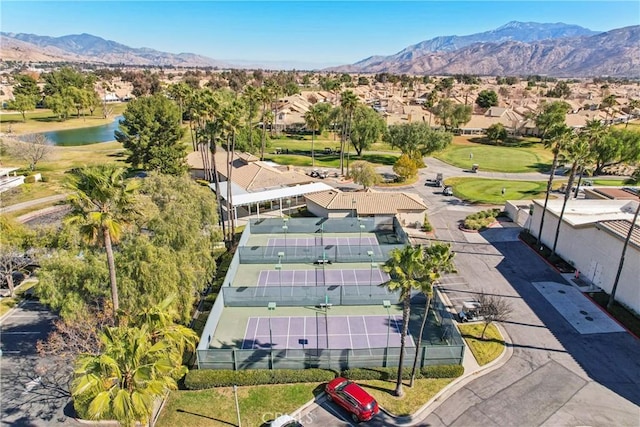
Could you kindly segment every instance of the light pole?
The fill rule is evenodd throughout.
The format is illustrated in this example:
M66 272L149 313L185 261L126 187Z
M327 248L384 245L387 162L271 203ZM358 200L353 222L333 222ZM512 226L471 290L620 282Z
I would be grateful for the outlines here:
M284 225L282 227L284 233L285 239L285 253L287 250L287 240L288 222L288 218L283 218Z
M386 348L384 364L385 368L388 364L388 356L389 346L390 324L390 316L389 309L391 305L390 300L383 300L383 307L385 307L387 311L388 317L387 333Z
M373 251L367 251L367 253L370 258L370 282L369 280L370 299L372 296L372 279L373 269L378 267L377 263L376 263L372 261Z
M275 265L275 269L278 271L279 277L279 290L280 300L282 303L282 268L281 259L284 254L283 252L278 252L279 263Z
M270 355L271 369L273 369L273 341L272 337L271 316L271 311L275 311L277 305L276 302L269 302L268 305L269 315L268 319L269 323L270 347Z
M362 233L365 228L365 226L364 224L360 224L359 227L360 236L359 237L359 250L358 254L360 255L361 253L362 237Z

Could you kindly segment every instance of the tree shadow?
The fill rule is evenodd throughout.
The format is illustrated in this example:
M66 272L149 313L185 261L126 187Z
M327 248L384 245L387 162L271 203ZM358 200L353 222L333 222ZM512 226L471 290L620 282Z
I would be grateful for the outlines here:
M223 420L217 418L204 415L196 413L181 409L177 408L175 412L188 414L218 422L225 425L236 426L236 424Z

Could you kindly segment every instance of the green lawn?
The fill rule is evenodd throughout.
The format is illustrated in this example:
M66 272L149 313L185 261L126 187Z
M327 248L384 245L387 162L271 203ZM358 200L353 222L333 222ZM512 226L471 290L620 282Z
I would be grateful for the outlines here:
M527 181L499 180L475 178L452 178L445 180L445 184L453 187L454 195L464 200L475 203L492 204L503 204L507 200L535 199L543 196L546 191L547 181ZM501 194L504 187L505 195Z
M409 415L414 413L434 396L455 379L445 378L443 379L419 379L415 380L413 389L408 387L408 381L405 380L403 389L404 393L403 397L399 398L393 395L396 384L395 380L391 381L371 380L357 382L373 396L380 405L393 414L399 416Z
M543 171L549 169L552 159L552 154L539 143L524 142L518 146L497 146L470 142L464 139L456 138L448 148L434 155L434 157L447 163L465 170L471 168L472 164L478 164L480 170L515 173Z
M583 178L590 180L594 185L599 186L623 186L628 184L628 180L624 179L609 179L599 178L601 179L595 178L596 179L588 178ZM587 187L582 187L585 188Z
M193 427L237 425L237 419L235 403L232 388L227 387L200 391L172 391L157 423L158 427L188 426ZM242 425L256 427L275 418L277 414L290 413L310 400L314 398L314 391L319 385L315 383L308 384L272 385L238 387L238 396Z
M312 167L312 162L310 146L302 150L289 149L289 154L281 154L265 153L265 160L269 160L282 165L290 165L302 167ZM375 166L388 165L393 165L399 156L399 154L385 153L370 153L364 152L360 159L352 152L349 159L350 164L358 160L364 160L370 162ZM320 168L338 168L340 164L338 154L322 154L316 153L315 160L315 167ZM345 169L347 159L345 155Z
M0 114L0 127L3 132L11 131L11 133L20 134L51 131L55 130L70 129L97 126L110 123L114 120L113 117L122 114L128 104L125 103L118 103L109 105L112 109L111 116L106 119L102 119L102 108L100 107L95 110L93 116L84 116L77 117L73 115L68 119L64 121L60 121L49 109L39 109L26 113L26 122L23 122L22 115L19 113Z
M459 325L459 329L462 335L477 361L480 366L487 364L499 357L502 353L505 347L504 339L495 325L491 324L488 326L484 340L480 338L484 327L484 323L476 323L474 324L463 324Z

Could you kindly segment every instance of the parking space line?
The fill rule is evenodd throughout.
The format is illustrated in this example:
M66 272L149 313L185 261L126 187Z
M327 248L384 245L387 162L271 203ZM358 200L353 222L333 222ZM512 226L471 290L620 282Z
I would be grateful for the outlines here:
M347 423L350 427L354 427L349 418L344 417L342 414L332 409L331 405L334 403L328 400L327 399L328 404L326 408L326 409L334 415L339 419Z

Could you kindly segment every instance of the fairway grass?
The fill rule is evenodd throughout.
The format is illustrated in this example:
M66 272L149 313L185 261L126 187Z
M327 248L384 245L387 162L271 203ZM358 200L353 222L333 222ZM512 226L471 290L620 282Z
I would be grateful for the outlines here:
M456 138L450 146L441 152L434 154L435 158L465 170L470 170L473 164L478 164L481 171L490 171L512 173L539 172L549 169L553 155L540 144L536 143L524 143L520 146L509 146L511 147L488 145L470 142L466 139Z
M461 199L474 203L503 205L506 200L518 200L533 199L543 197L546 191L547 181L525 181L466 178L449 178L444 183L453 187L454 195ZM503 196L502 192L503 188L505 191Z
M112 111L110 116L104 120L101 107L96 109L93 116L88 115L77 117L73 115L65 121L61 121L48 109L39 109L26 113L26 122L23 122L21 113L6 113L0 114L0 128L2 132L9 132L17 135L52 131L57 130L73 129L97 126L108 124L114 122L114 117L123 113L126 107L127 103L119 103L115 104L110 104Z

